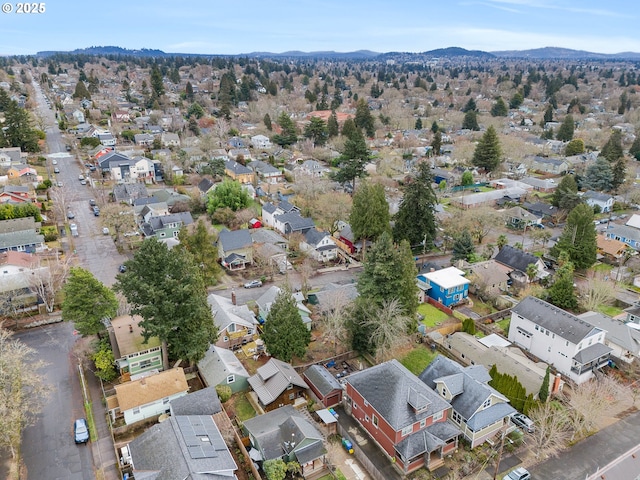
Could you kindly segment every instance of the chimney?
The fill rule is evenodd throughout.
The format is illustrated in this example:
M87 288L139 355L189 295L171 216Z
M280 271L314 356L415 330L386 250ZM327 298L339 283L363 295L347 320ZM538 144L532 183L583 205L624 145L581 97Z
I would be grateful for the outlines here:
M553 383L552 392L554 394L558 393L560 389L561 385L561 377L560 373L557 373Z
M132 333L133 333L134 329L133 331L133 326L131 323L129 326L129 332Z
M237 303L235 290L232 290L231 295L231 300L233 305L236 305Z

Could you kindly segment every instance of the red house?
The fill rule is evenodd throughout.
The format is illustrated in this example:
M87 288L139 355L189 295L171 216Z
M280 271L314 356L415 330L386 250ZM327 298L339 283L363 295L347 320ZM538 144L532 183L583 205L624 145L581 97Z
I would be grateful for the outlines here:
M322 365L312 365L303 373L303 377L310 389L318 399L326 408L334 406L340 403L342 399L342 387L336 378Z
M431 471L443 465L445 456L453 453L457 448L460 431L457 427L447 420L452 406L395 359L371 368L346 376L346 412L356 419L373 440L404 474L425 466Z

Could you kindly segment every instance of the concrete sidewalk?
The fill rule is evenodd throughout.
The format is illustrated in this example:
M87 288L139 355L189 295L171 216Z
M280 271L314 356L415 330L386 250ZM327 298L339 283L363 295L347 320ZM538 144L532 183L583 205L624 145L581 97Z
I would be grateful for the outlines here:
M85 378L87 383L88 391L92 404L93 417L96 428L98 439L91 443L93 457L93 461L96 472L96 478L99 480L121 480L122 477L119 469L118 462L115 452L114 445L106 418L106 411L102 401L103 397L99 379L89 370L85 368Z

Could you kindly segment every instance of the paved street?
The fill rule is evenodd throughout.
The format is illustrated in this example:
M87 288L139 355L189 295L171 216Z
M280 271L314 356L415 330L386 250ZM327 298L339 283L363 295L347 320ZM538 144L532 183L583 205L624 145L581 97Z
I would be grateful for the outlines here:
M37 351L39 359L47 363L41 373L53 390L36 423L24 431L22 446L22 454L28 473L28 478L36 480L94 480L91 445L75 445L73 434L73 421L77 418L85 417L77 367L78 362L73 352L74 345L79 338L73 334L73 325L65 322L25 331L15 334L15 338Z

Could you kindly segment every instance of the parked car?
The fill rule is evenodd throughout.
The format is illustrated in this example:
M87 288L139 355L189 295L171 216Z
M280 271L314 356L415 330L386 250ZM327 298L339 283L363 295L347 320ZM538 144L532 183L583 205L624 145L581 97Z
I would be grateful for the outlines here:
M513 471L503 477L503 480L529 480L531 479L531 475L525 468L521 467Z
M83 180L80 181L81 185L86 185L87 183L87 181L83 179Z
M53 159L52 162L53 165L57 165L58 163L56 159Z
M93 199L91 199L89 200L89 204L91 207L95 207L96 205L96 201Z
M62 181L58 181L57 184L58 187L62 187L63 186L63 182Z
M93 210L94 217L95 215L96 217L100 215L100 209L96 206L94 206L92 210Z
M253 288L257 288L262 286L262 282L259 280L253 280L244 284L244 288L248 288L246 289Z
M81 174L79 174L78 178L80 181L84 180L84 176Z
M92 165L90 165L89 168L90 171L92 172L96 171L96 167Z
M122 264L119 267L119 272L122 273L126 272L127 268L126 265Z
M66 145L65 147L67 152L71 151L71 147L70 145Z
M71 235L74 237L78 237L78 229L76 224L75 223L71 223L70 226Z
M53 173L60 173L60 169L57 167L55 167L53 171L55 172Z
M67 214L67 218L70 219L74 219L75 217L76 216L72 213L74 212L68 211Z
M82 443L85 444L89 441L89 432L87 423L84 418L81 418L74 421L74 435L75 443L78 444Z
M109 228L107 227L103 227L102 229L102 233L105 235L109 235L110 233Z
M521 413L514 413L511 417L511 421L517 426L524 430L528 433L532 433L536 430L533 422L530 418L525 415Z

